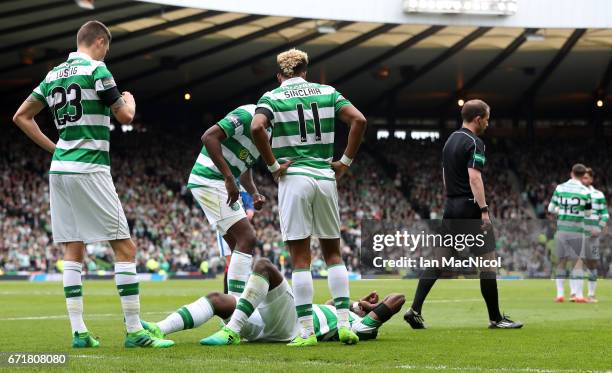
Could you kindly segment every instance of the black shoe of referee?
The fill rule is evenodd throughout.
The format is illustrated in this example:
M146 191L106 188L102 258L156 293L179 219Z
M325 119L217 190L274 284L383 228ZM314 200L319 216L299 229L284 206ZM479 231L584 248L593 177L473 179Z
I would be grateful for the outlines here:
M523 325L521 322L517 322L513 321L510 319L505 315L504 314L501 320L496 322L494 321L490 321L489 328L490 329L519 329L523 327Z
M411 308L404 314L404 320L414 329L426 329L422 315L418 313Z

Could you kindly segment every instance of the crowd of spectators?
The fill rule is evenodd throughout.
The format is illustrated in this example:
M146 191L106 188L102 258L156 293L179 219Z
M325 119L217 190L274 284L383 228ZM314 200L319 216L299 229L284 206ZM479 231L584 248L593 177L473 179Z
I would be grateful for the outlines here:
M137 260L139 271L192 272L220 272L225 264L218 254L216 231L211 228L201 210L186 187L186 181L201 146L198 133L175 133L171 137L154 131L121 133L114 130L111 142L112 173L133 237L139 250ZM10 129L7 137L0 139L0 271L7 273L18 271L57 271L62 248L52 242L47 181L50 156L35 146L14 129ZM339 184L339 201L342 226L341 249L349 270L357 271L359 266L360 226L362 219L406 219L413 216L414 212L402 194L367 154L363 154ZM256 255L268 257L280 266L290 268L290 261L282 241L279 229L276 185L266 171L255 169L254 178L260 192L268 198L263 210L254 214L253 222L258 240ZM107 243L87 245L86 267L91 271L111 269L112 251ZM313 270L320 273L325 270L321 252L317 242L313 239Z
M198 133L175 131L172 135L154 130L144 131L138 126L135 131L124 133L114 130L111 143L112 175L138 249L138 269L142 272L182 272L214 274L223 270L224 263L218 254L216 234L186 187L186 180L201 147ZM368 144L344 178L338 184L342 229L341 250L349 270L358 272L362 224L369 219L392 223L441 218L444 202L440 155L443 142L439 140L410 140L392 139ZM61 248L52 243L48 194L48 171L50 156L35 146L13 127L0 140L0 274L21 271L55 272L61 269ZM566 142L550 140L534 144L520 144L497 140L487 151L487 169L492 171L485 173L486 192L493 216L499 221L547 218L544 209L556 184L565 180L573 162L581 161L594 168L596 173L596 184L608 197L612 195L612 186L605 177L612 174L612 163L605 150L586 152L585 147ZM258 238L256 256L268 257L280 267L289 271L290 259L280 236L275 184L265 168L255 168L254 177L259 190L268 200L262 211L255 213L252 221ZM500 229L498 236L498 251L504 257L505 269L524 272L536 277L550 275L549 245L554 233L549 230L525 240L518 239L515 231ZM112 251L107 244L87 245L86 269L90 272L112 268ZM313 271L324 275L325 267L318 243L313 239ZM612 251L604 248L602 263L612 263Z

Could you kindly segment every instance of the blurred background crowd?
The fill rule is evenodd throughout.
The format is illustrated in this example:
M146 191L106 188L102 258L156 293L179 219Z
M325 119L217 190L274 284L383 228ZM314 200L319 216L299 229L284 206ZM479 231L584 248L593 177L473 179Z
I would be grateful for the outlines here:
M187 272L213 276L223 271L224 261L219 256L216 234L186 187L186 180L201 146L199 133L178 130L171 134L143 130L136 125L134 132L113 131L111 143L112 175L138 249L138 271L143 272ZM595 186L608 197L612 196L612 163L607 147L596 147L568 140L550 139L532 143L487 138L487 171L485 177L487 199L497 224L497 246L506 272L518 272L531 277L549 277L554 258L554 227L552 216L547 216L546 207L556 185L568 179L571 165L579 161L595 169ZM441 218L444 202L440 155L443 144L441 140L382 139L365 143L350 171L338 184L342 227L341 251L350 271L360 272L361 222L367 219L392 223ZM11 125L0 139L0 274L30 271L61 272L61 248L52 242L48 194L48 169L51 157L31 143ZM252 217L258 240L255 256L266 256L288 273L292 264L280 236L276 197L276 186L265 168L255 168L254 176L259 192L267 197L267 204ZM86 269L91 273L112 268L112 251L106 243L87 245ZM612 273L612 244L609 233L602 242L601 273ZM325 276L325 267L319 246L313 241L313 273Z

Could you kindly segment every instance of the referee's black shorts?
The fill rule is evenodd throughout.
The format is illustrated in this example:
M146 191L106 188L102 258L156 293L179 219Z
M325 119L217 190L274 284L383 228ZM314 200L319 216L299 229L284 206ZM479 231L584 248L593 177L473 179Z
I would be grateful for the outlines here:
M465 235L470 234L474 236L480 234L484 235L483 240L485 245L473 245L469 247L469 253L473 255L478 256L495 251L496 245L494 232L491 229L485 233L482 229L481 211L474 199L469 197L447 197L443 215L443 224L447 233L455 235Z

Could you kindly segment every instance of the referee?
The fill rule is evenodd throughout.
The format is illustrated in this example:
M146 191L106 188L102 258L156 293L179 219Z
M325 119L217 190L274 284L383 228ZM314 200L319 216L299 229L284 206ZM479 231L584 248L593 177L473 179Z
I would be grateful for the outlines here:
M447 196L443 218L454 233L464 233L485 234L485 244L480 247L475 246L470 248L471 254L487 259L495 259L495 242L485 197L484 186L481 173L485 164L485 145L478 136L483 134L488 126L490 111L489 107L483 100L470 100L465 103L461 111L463 126L449 136L443 149L442 160L444 184ZM480 282L481 292L486 304L489 316L489 328L517 329L522 327L521 323L513 321L500 313L498 302L498 292L496 278L496 269L492 267L480 268ZM428 268L423 273L419 281L412 306L403 316L413 329L425 329L421 309L426 297L441 273L441 268ZM465 219L460 222L452 219Z

